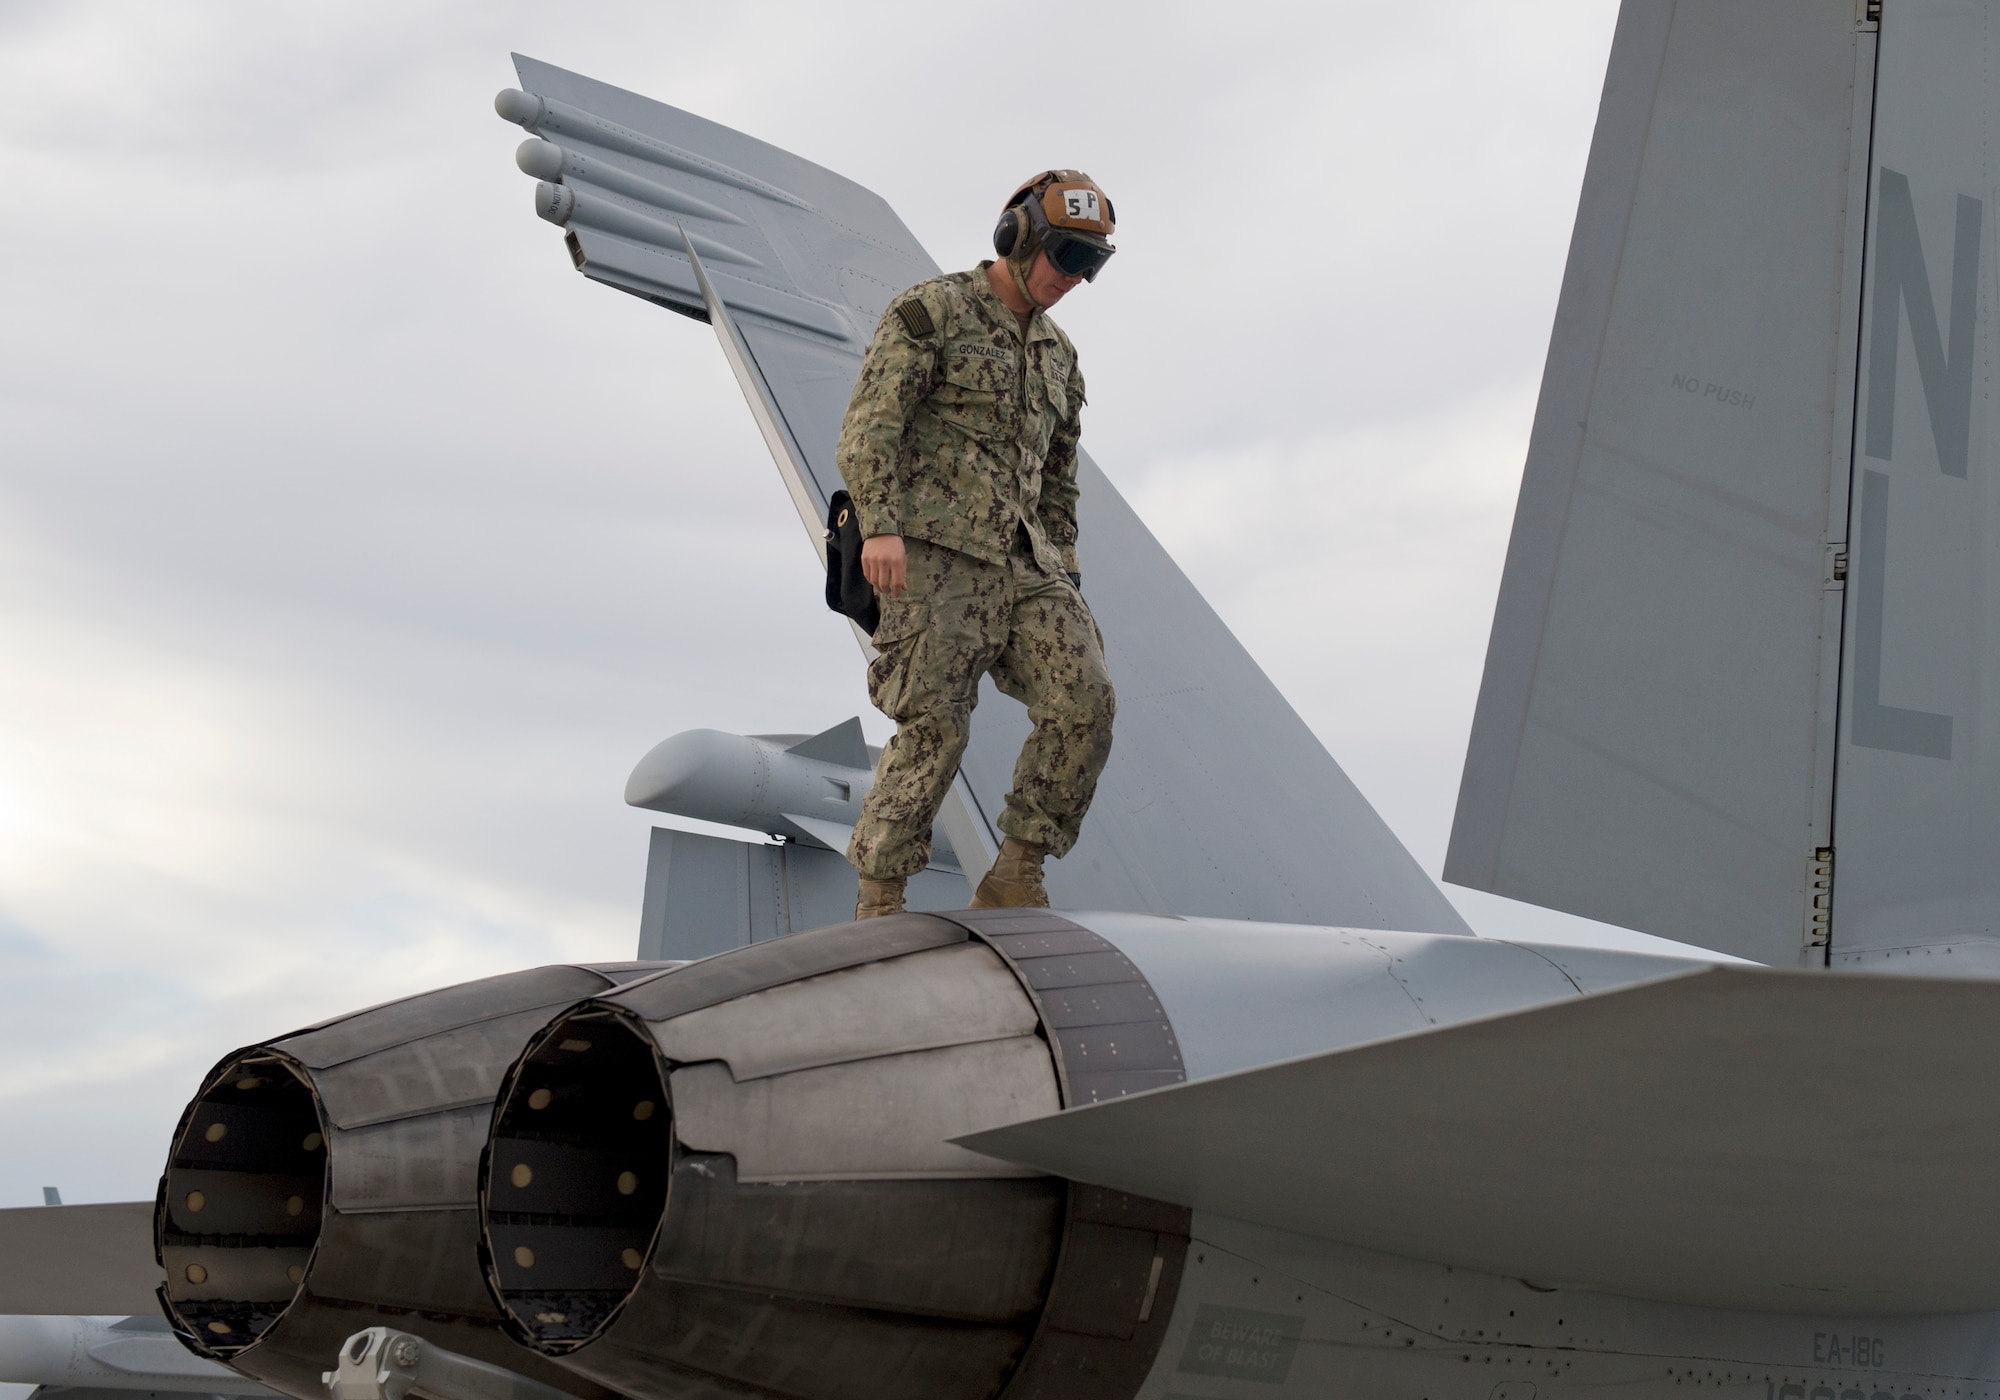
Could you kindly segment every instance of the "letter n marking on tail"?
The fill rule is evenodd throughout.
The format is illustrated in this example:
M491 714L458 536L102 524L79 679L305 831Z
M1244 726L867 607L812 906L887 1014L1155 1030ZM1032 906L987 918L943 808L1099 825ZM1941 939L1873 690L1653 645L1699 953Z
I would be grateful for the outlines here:
M1907 309L1912 342L1942 471L1961 480L1967 477L1978 268L1984 208L1980 200L1958 195L1949 305L1949 324L1942 332L1924 258L1908 176L1884 166L1879 172L1874 279L1869 342L1866 455L1883 461L1892 459L1901 317L1898 310Z

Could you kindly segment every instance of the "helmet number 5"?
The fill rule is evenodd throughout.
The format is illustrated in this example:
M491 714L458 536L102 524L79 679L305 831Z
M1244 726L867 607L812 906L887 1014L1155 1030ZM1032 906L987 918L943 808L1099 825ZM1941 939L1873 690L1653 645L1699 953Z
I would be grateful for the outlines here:
M1065 211L1069 218L1080 221L1095 222L1101 219L1098 193L1093 189L1074 189L1064 192Z

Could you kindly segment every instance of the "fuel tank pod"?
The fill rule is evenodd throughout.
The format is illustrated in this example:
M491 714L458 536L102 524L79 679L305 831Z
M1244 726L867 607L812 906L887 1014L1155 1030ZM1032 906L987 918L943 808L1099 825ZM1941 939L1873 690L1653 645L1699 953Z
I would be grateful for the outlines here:
M963 1134L1182 1077L1172 1029L1140 971L1104 938L1044 910L901 915L792 935L701 960L569 1007L532 1040L499 1089L479 1190L486 1280L512 1334L577 1378L640 1400L775 1396L799 1400L946 1400L1043 1393L1057 1377L1093 1378L1092 1394L1131 1395L1151 1366L1173 1306L1188 1238L1185 1209L1043 1176L952 1145Z
M560 1009L672 964L544 967L469 983L379 1006L229 1055L207 1078L178 1125L155 1207L155 1249L168 1277L161 1294L168 1316L189 1347L288 1394L322 1400L321 1375L346 1337L380 1321L430 1337L442 1345L551 1382L588 1400L609 1400L602 1391L511 1340L482 1279L478 1251L477 1172L497 1086L522 1047Z

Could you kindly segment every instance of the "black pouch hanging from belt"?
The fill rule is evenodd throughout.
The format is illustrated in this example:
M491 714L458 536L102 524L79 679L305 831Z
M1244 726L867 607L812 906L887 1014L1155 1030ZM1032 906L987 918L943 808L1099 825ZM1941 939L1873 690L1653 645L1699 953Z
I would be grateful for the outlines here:
M862 539L857 515L847 490L834 492L830 501L825 535L827 555L825 601L830 610L848 617L872 637L879 623L880 611L876 593L864 576L861 567Z

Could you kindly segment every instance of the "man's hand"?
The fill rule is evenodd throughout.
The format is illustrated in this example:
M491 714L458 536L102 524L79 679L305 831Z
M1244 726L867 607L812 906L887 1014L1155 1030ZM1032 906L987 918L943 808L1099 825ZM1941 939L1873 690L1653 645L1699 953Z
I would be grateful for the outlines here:
M898 535L879 535L869 537L862 543L861 566L864 577L881 594L891 596L899 595L907 590L907 557L903 539Z

